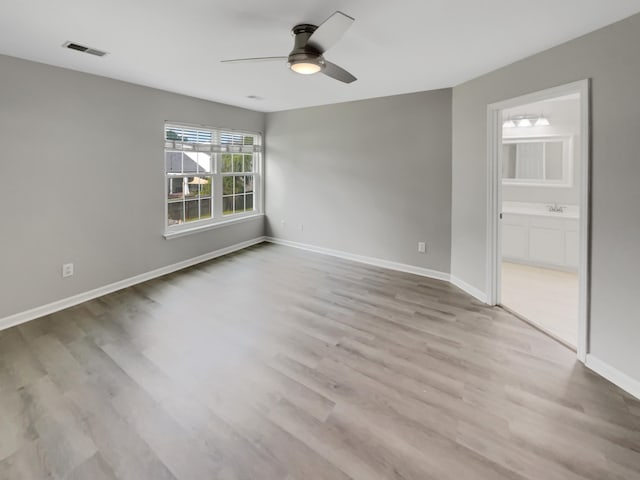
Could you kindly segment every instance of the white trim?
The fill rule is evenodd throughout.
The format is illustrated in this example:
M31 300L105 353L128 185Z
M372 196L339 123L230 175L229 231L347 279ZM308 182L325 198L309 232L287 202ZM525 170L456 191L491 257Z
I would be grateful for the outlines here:
M207 224L194 226L191 228L174 231L170 231L163 234L163 237L168 240L184 236L203 231L205 231L237 224L257 219L265 216L264 213L256 213L252 214Z
M465 282L459 278L454 276L450 276L450 283L451 283L465 292L483 303L487 304L487 296L484 292L477 288Z
M627 392L631 395L639 399L640 399L640 381L636 380L624 373L604 362L592 354L586 354L586 366L593 371Z
M584 363L589 352L590 298L590 281L591 277L590 254L591 243L590 238L591 212L591 135L590 120L591 116L590 85L590 80L579 81L577 86L580 93L580 108L581 112L580 125L581 136L580 141L580 185L579 256L579 312L577 356Z
M501 196L502 192L500 176L500 167L502 151L502 120L501 110L494 108L490 105L487 110L487 212L486 220L487 226L487 243L486 286L486 303L491 306L499 305L500 301L500 291L498 287L501 283L501 270L499 266L501 259L501 226L498 218L502 202Z
M265 241L265 237L259 237L210 252L206 254L163 267L85 292L41 306L0 319L0 331L43 316L51 314L110 293L171 273L260 243Z
M488 105L487 110L487 273L486 285L488 305L500 304L500 291L499 286L501 281L499 264L501 260L501 225L498 220L501 209L501 196L502 190L500 180L502 129L501 110L524 104L528 104L576 93L580 94L580 107L581 111L580 126L581 157L580 164L580 186L581 194L579 206L580 213L579 224L580 250L579 283L579 303L577 353L578 359L584 363L588 354L589 296L589 255L590 241L589 237L590 221L590 156L590 81L587 79L540 91Z
M446 281L450 281L450 274L434 270L372 257L364 256L318 246L291 241L273 237L265 237L265 241L272 243L295 248L349 260L365 264L413 274L434 279Z
M489 107L494 109L503 110L525 104L536 103L542 101L577 93L583 93L583 88L588 85L589 79L585 79L574 82L526 94L490 104ZM502 128L502 124L500 124L500 128Z

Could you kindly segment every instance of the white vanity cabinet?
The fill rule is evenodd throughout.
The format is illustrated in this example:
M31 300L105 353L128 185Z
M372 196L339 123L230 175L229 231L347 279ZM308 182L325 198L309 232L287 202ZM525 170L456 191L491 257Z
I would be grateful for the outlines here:
M502 254L504 260L511 261L539 266L556 267L567 270L575 270L578 266L578 250L579 246L578 233L578 219L560 216L518 213L503 213L502 224Z
M504 259L519 259L524 260L528 259L529 253L529 241L528 220L527 216L512 214L503 214L502 229L502 254Z

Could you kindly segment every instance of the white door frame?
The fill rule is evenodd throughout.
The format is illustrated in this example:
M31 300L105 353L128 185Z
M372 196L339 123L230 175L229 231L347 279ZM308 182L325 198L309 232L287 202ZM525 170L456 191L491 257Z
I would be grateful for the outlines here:
M588 352L589 338L589 302L590 192L590 81L588 79L536 92L488 105L487 116L488 201L487 206L488 237L487 242L487 303L492 306L500 303L501 268L501 223L499 219L502 203L501 173L502 157L502 111L505 109L576 93L580 93L580 157L579 166L580 170L579 229L579 300L577 358L584 363Z

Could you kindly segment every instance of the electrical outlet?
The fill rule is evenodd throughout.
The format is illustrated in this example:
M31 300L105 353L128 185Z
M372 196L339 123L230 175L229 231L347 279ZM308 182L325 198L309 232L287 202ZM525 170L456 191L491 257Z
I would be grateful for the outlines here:
M64 278L68 277L73 276L74 272L74 264L72 263L62 264L62 277Z
M421 253L426 253L426 243L424 242L418 242L418 252Z

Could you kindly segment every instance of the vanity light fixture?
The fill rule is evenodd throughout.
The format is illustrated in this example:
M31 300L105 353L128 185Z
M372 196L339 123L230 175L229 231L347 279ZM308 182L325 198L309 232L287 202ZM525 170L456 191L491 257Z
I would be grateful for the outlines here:
M509 116L509 118L503 122L503 128L523 127L526 128L535 126L538 127L545 126L549 126L550 124L549 120L543 115L518 115L513 117Z
M533 125L530 119L526 117L522 118L517 121L517 126L520 127L530 127Z
M549 126L550 124L549 120L546 117L542 116L541 116L535 121L534 125L538 127L539 126Z

